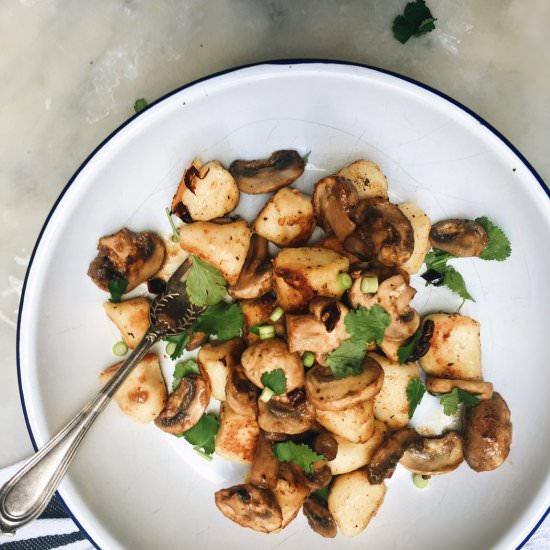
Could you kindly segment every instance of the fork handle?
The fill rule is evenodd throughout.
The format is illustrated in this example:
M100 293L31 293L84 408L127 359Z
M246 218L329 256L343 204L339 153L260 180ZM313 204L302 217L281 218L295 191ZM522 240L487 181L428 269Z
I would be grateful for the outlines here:
M0 488L0 534L14 534L16 530L39 516L46 507L66 472L84 437L96 419L110 401L113 396L135 366L145 355L151 347L162 336L157 332L150 329L142 340L112 377L99 392L95 398L90 402L10 479Z

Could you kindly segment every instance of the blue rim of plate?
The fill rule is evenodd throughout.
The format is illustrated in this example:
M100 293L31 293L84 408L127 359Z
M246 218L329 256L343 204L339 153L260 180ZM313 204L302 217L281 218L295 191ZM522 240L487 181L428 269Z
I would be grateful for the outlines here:
M347 61L311 58L313 59L288 59L270 60L247 64L234 67L210 74L185 84L162 96L148 105L144 110L137 113L123 123L107 136L84 160L66 184L50 210L40 231L32 252L22 288L21 298L19 306L16 337L16 360L19 391L22 408L27 429L34 449L39 451L34 437L28 416L22 387L20 357L20 339L21 321L26 287L35 255L45 230L50 220L66 192L89 162L109 141L146 110L172 96L199 83L207 81L226 74L257 66L268 65L289 65L316 64L351 66L369 69L407 82L431 93L447 101L469 115L485 127L512 151L521 163L525 166L542 188L550 200L550 190L545 184L541 177L525 157L508 139L495 128L472 110L453 98L419 81L392 71L370 65ZM83 532L95 548L101 550L100 546L94 541L69 508L60 494L56 492L57 496L78 528ZM520 550L534 534L550 512L550 506L521 543L517 546L516 550Z

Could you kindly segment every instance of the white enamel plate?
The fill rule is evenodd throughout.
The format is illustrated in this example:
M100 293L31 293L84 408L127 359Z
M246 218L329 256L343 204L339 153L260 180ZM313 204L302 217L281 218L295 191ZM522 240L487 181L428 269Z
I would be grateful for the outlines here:
M182 172L194 157L219 160L226 165L236 158L264 158L276 149L293 148L311 155L306 174L296 183L308 190L317 179L360 157L376 161L388 177L392 201L414 201L435 221L448 217L475 218L484 214L503 227L513 244L512 257L503 263L464 258L459 267L475 300L462 310L481 322L484 375L506 399L513 414L513 446L505 465L492 473L476 474L464 463L456 472L432 479L427 490L415 489L408 473L399 467L389 484L385 502L365 532L353 539L324 540L310 530L302 514L279 535L262 535L236 526L219 513L214 504L214 491L241 481L242 471L217 458L207 463L183 440L167 435L153 426L135 425L111 404L89 434L59 491L68 508L96 545L105 549L195 549L232 548L246 549L361 548L513 548L521 544L548 509L550 490L550 427L548 343L550 201L539 177L507 141L474 114L432 90L411 81L370 68L337 63L265 63L201 80L167 96L120 128L95 151L70 182L47 221L36 248L26 282L20 317L18 348L21 394L34 444L40 447L99 389L98 372L116 361L110 350L117 337L101 307L105 297L85 275L99 237L123 227L169 232L163 208L168 205ZM460 300L443 288L425 288L416 277L413 284L420 290L413 304L422 312L457 309ZM238 212L251 220L267 197L243 197ZM163 365L168 381L172 370L169 362Z

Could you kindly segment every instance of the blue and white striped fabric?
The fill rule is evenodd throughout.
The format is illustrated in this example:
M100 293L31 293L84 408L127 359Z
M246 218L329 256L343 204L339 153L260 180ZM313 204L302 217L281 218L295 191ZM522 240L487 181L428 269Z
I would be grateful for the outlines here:
M15 536L0 536L0 546L2 550L50 550L60 548L67 550L93 550L93 546L72 520L68 516L65 509L57 497L54 497L39 519L20 529ZM0 470L0 486L12 476L23 464L23 462Z

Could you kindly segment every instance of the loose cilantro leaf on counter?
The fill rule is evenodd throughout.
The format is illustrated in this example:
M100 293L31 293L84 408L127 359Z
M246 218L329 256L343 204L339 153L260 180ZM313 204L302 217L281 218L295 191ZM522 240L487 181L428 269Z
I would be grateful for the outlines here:
M193 262L188 274L186 283L187 293L192 303L196 305L213 305L224 299L227 293L225 280L218 269L206 262L195 256L192 257Z
M405 363L412 354L419 340L422 335L422 330L423 329L419 328L408 342L404 344L398 349L397 353L399 364Z
M180 334L168 336L165 340L168 342L176 344L175 351L169 355L172 360L178 360L183 354L188 343L190 338L188 333L185 332Z
M325 460L324 455L320 455L316 453L306 444L296 444L291 441L286 441L288 442L276 443L272 448L277 459L282 462L292 462L298 465L307 473L312 473L312 463Z
M216 336L221 340L227 340L239 336L242 330L244 321L241 306L237 303L230 303L220 302L214 305L210 305L198 319L193 326L193 332L202 332Z
M351 338L346 340L333 352L328 355L327 363L335 378L339 379L362 373L362 363L366 354L367 345L375 340L379 346L382 341L385 331L391 322L390 316L380 305L376 304L369 309L362 306L355 310L350 311L345 318L346 329Z
M115 279L113 280L109 280L108 285L108 289L111 295L109 301L113 303L120 303L122 296L125 292L128 286L128 281L124 279Z
M436 19L432 16L430 9L426 5L424 0L417 0L414 2L410 2L405 6L404 13L395 18L392 29L395 38L404 45L411 37L418 37L435 29L435 24Z
M472 407L476 405L480 402L478 395L471 394L455 387L451 392L440 396L440 402L443 407L445 415L450 416L457 413L459 401L467 407Z
M135 113L138 113L143 110L148 106L148 101L143 98L140 98L135 101L134 105L134 109Z
M263 385L271 390L274 394L279 395L286 393L287 389L287 381L286 376L283 369L279 368L269 372L264 372L261 377L261 381Z
M412 418L417 407L420 403L425 393L425 386L420 378L415 378L410 380L408 384L406 389L406 393L409 404L408 416L410 420Z
M481 252L480 257L485 260L490 260L503 261L509 257L511 253L511 244L505 233L496 225L492 222L487 217L483 216L474 220L478 223L485 229L489 237L489 241L485 249Z
M205 455L208 457L214 453L215 447L215 438L219 428L219 421L213 414L204 414L197 424L185 432L176 436L185 438L190 444L194 445L194 449L201 454Z
M173 377L172 387L172 391L174 391L178 388L180 384L182 379L189 374L201 374L197 362L193 359L188 359L188 360L177 363L174 370Z

